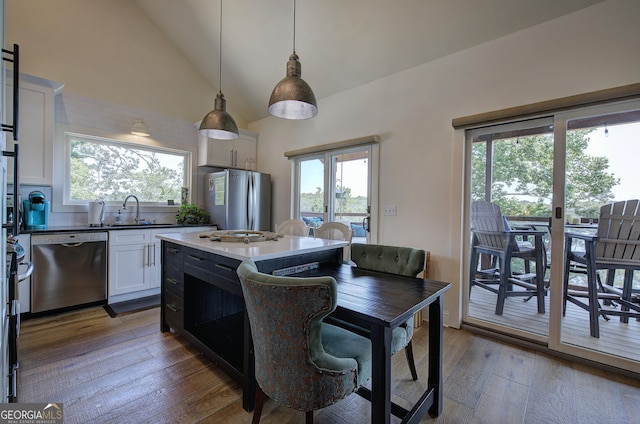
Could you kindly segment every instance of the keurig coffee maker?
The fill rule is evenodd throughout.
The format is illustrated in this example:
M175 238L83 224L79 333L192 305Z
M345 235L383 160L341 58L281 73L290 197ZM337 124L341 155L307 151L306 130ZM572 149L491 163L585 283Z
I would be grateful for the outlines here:
M34 191L29 194L28 199L23 201L24 209L24 213L25 229L46 229L48 226L48 221L50 205L49 201L45 199L45 195L40 191Z

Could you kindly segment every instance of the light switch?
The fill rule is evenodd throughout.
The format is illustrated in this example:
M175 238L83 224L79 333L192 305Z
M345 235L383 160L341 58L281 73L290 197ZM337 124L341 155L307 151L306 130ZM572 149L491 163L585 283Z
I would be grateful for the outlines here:
M383 215L388 216L396 216L396 205L387 205L383 207Z

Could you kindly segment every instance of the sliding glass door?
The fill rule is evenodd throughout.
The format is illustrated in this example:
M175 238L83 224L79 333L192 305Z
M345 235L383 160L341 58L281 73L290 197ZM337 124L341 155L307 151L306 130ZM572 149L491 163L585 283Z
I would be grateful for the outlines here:
M580 236L596 236L600 219L602 226L614 225L614 221L600 215L600 209L603 205L640 198L638 167L640 160L640 102L635 101L582 109L556 115L556 125L564 129L566 149L564 179L565 205L564 234L580 235L573 238L570 249L574 251L585 251L585 243ZM595 319L599 330L598 337L593 336L589 322L590 312L569 301L557 306L560 317L557 330L551 333L550 347L621 368L633 367L637 370L640 365L640 321L633 318L625 320L616 315L608 315L607 311L622 311L622 306L619 302L602 299L599 303L601 311ZM567 289L573 298L588 305L586 268L571 263ZM620 269L609 274L607 270L598 271L595 276L599 292L608 291L610 286L622 291L624 284L624 270ZM631 299L640 306L640 274L631 270ZM557 270L554 280L564 278L564 270ZM634 245L629 243L627 251L634 249Z
M467 149L469 160L467 164L468 184L469 243L474 252L484 252L475 254L474 269L469 271L466 283L466 321L488 328L537 340L546 340L548 334L549 314L538 311L548 311L548 296L544 296L544 305L538 306L537 296L525 293L536 291L538 280L545 294L548 290L550 239L550 222L552 206L554 137L552 118L545 118L484 128L467 132ZM481 250L481 240L485 235L496 240L496 246L492 247L498 254L491 254L492 250ZM480 215L483 205L491 205L497 213L478 218L470 211L477 210ZM507 279L508 291L500 295L500 282L503 277ZM507 259L512 269L508 276L503 276ZM518 232L511 247L508 231ZM539 254L540 260L530 260L535 254ZM539 234L537 246L535 234ZM531 253L524 256L525 249Z
M583 238L597 235L601 206L617 202L640 198L637 172L640 161L640 101L635 100L562 112L549 117L490 126L466 131L465 239L463 321L467 324L545 345L554 350L624 369L637 370L640 365L640 321L633 318L625 320L616 315L607 315L606 310L622 310L620 303L601 300L604 313L590 314L589 310L570 302L565 303L564 279L567 250L565 244L566 234L579 234ZM586 269L571 263L567 289L576 296L586 298L587 284ZM594 278L601 292L605 283L622 291L625 286L624 271L598 271ZM487 243L482 234L513 241L506 253L497 254L482 244ZM630 300L640 306L640 274L631 271ZM571 251L585 251L585 243L577 236L570 247ZM500 209L501 221L490 227L488 216ZM535 234L542 234L542 262L538 255ZM598 323L599 337L593 336L590 320ZM541 292L544 298L543 310L537 302ZM500 292L502 273L508 274L502 282L505 288ZM541 275L544 284L536 285ZM543 273L536 272L543 266Z

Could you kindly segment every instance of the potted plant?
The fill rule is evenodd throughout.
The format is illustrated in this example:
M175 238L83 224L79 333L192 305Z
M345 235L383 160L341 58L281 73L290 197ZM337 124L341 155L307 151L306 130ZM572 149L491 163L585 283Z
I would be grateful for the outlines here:
M195 204L184 204L179 206L178 212L176 215L176 220L178 224L210 224L210 214L205 210L199 206Z

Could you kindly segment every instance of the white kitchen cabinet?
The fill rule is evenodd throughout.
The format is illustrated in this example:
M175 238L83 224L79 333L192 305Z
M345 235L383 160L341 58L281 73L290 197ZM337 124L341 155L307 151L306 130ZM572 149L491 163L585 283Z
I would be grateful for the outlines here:
M139 297L145 297L140 293L151 290L150 269L150 255L149 250L151 233L149 229L142 230L118 230L109 232L108 287L108 303L114 303Z
M54 95L62 90L62 84L27 75L21 74L19 85L19 100L18 142L20 146L19 158L20 162L20 184L52 185L53 149L54 125L55 120L54 109ZM7 117L13 117L13 105L11 96L6 97ZM9 183L13 183L13 164L9 160L7 178ZM9 134L7 140L8 150L13 151L14 140ZM12 79L7 78L7 92L12 93Z
M114 230L109 232L109 260L108 303L114 303L159 294L161 283L161 241L156 236L157 234L176 233L198 231L206 232L212 230L211 226L187 227L165 228Z
M160 240L156 238L156 234L175 232L182 232L182 228L159 228L153 229L115 230L109 232L109 262L108 303L114 303L127 300L154 295L160 293L160 275L161 265Z
M232 140L219 140L213 139L200 135L198 149L198 166L214 166L228 168L255 169L256 163L257 134L243 130L239 130L239 138Z

